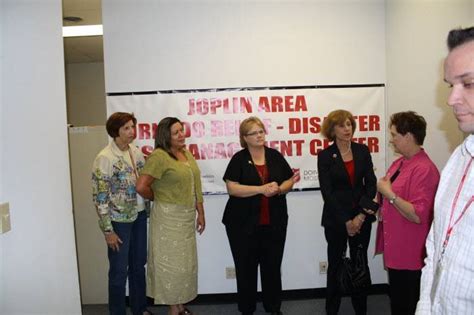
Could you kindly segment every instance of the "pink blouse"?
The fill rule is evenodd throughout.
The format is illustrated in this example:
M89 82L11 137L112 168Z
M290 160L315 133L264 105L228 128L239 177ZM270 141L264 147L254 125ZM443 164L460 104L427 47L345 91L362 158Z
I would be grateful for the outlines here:
M439 180L439 172L424 150L422 150L410 159L402 157L395 161L388 170L387 177L393 175L403 162L399 175L392 184L392 189L395 194L413 205L417 216L421 219L421 224L411 222L401 215L399 211L384 197L381 210L382 221L378 223L376 245L376 254L383 252L385 266L392 269L403 270L421 270L424 265L423 261L426 255L425 243L432 221L434 200Z

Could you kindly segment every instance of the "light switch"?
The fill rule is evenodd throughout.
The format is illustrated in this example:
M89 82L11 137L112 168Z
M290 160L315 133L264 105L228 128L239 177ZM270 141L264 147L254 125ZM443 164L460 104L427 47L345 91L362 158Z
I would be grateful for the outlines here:
M6 233L7 232L11 230L10 216L9 207L9 203L1 203L0 206L0 234Z

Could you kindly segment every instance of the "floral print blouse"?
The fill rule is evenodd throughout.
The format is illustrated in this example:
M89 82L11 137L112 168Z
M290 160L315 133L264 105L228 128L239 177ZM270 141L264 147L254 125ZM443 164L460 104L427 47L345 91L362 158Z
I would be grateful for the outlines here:
M136 192L136 176L130 156L131 154L136 165L138 175L142 169L145 161L143 155L139 149L133 145L129 145L129 151L121 151L117 146L112 140L97 156L93 164L92 175L92 191L93 199L99 218L99 226L103 232L113 231L112 222L132 222L137 218L137 213L145 208L143 200Z

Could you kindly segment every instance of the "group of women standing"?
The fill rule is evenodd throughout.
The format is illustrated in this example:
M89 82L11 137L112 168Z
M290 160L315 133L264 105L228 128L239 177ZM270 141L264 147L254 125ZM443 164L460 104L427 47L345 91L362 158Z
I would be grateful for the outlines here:
M422 147L426 132L426 123L423 117L411 111L393 114L390 119L391 143L395 152L401 155L389 168L385 176L377 181L374 173L372 161L368 148L364 145L351 142L357 125L351 113L344 110L338 110L330 113L323 123L322 134L334 143L318 154L318 171L321 190L324 201L322 221L327 242L328 267L326 309L327 314L337 314L341 301L341 294L337 284L337 273L349 244L350 257L354 260L357 249L362 247L366 258L371 230L371 223L376 219L374 210L361 206L361 199L366 198L377 200L382 207L377 215L379 219L376 244L376 253L384 253L384 265L388 270L392 314L414 314L419 296L420 280L425 254L425 243L432 220L434 199L439 179L439 172ZM367 291L359 290L350 297L356 314L367 314Z
M126 314L125 297L125 284L128 276L131 311L135 315L151 315L150 311L146 309L146 296L152 297L157 304L169 305L169 315L189 315L193 313L183 305L197 297L197 256L195 231L201 234L205 228L205 219L200 174L197 164L191 153L185 147L185 135L182 123L175 117L166 117L159 122L156 133L155 149L146 162L141 152L132 145L136 120L132 114L119 112L111 115L107 122L107 132L114 140L98 154L93 166L93 197L99 216L99 222L108 246L109 270L109 314ZM293 172L279 151L265 147L265 127L258 118L252 117L242 122L240 128L240 140L243 150L234 155L225 173L224 178L230 196L223 218L235 263L238 290L239 310L246 315L255 312L257 287L257 269L260 264L265 309L272 314L280 314L281 296L281 281L280 270L284 247L288 217L285 194L293 188ZM140 196L153 201L153 208L150 214L148 256L146 251L147 235L145 204ZM145 263L148 269L145 277Z
M134 138L136 119L132 114L118 112L110 116L106 124L106 128L113 141L98 154L93 167L93 197L99 216L100 227L104 233L108 247L109 269L109 314L126 315L125 296L125 284L128 276L131 311L135 315L152 315L146 307L147 296L154 298L156 303L169 305L169 315L189 315L193 313L183 305L197 296L197 256L195 231L201 234L205 228L205 219L199 167L192 156L185 148L185 136L182 123L176 118L168 117L161 120L157 128L157 136L155 140L155 151L148 157L146 164L141 152L131 144ZM148 257L147 253L147 217L141 196L149 200L153 200L153 208L150 213ZM147 264L147 271L145 276L145 264Z
M114 140L98 154L93 167L93 197L99 216L99 222L108 246L109 270L109 314L125 314L125 285L128 276L129 284L130 306L134 315L152 315L146 307L146 296L154 297L155 303L169 305L169 315L189 315L193 313L184 305L197 296L197 271L196 230L200 235L206 228L199 168L191 153L186 149L183 125L176 117L166 117L160 121L157 128L154 152L145 160L140 151L132 145L136 120L131 113L114 113L107 121L107 132ZM360 246L366 257L371 231L371 223L376 220L375 211L360 206L361 199L375 199L378 189L381 206L377 250L384 253L384 260L389 273L393 314L412 314L419 294L419 283L424 254L424 243L431 221L433 202L439 175L434 165L421 147L426 133L426 123L422 117L411 111L392 115L390 125L393 145L396 152L402 155L389 169L386 176L377 182L369 150L365 145L352 142L356 124L351 112L339 110L330 113L323 123L322 134L334 143L318 154L318 173L324 204L322 222L327 242L328 264L326 314L337 314L342 296L336 284L337 271L348 245L351 257ZM258 268L260 267L263 306L265 310L273 315L281 314L282 287L280 270L283 256L288 220L286 193L292 190L295 179L291 167L279 152L265 146L266 128L258 117L250 117L241 122L239 131L240 143L243 148L232 157L223 176L229 196L223 218L236 270L238 309L244 315L252 315L256 309ZM367 292L359 291L351 297L356 314L367 314ZM150 215L148 255L147 260L146 204L141 196L154 202Z

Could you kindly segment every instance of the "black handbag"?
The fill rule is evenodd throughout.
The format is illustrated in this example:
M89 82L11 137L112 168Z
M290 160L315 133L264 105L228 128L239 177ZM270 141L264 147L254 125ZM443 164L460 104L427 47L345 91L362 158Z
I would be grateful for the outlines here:
M360 198L359 203L359 205L361 208L360 212L364 214L366 214L364 210L365 209L372 210L374 213L378 211L380 207L380 204L374 201L368 197L364 195Z
M343 260L338 267L336 277L338 290L341 295L352 295L367 290L371 285L371 278L366 256L362 245L358 245L354 259L346 257L346 252L343 253Z

